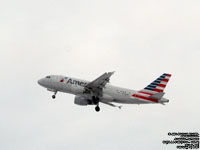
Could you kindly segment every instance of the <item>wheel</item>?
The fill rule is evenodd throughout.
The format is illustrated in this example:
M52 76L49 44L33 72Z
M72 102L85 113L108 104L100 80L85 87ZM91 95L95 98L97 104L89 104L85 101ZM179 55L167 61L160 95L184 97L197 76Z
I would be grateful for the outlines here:
M52 95L52 98L55 99L57 97L54 95Z
M100 111L100 107L98 106L95 107L96 112L99 112Z

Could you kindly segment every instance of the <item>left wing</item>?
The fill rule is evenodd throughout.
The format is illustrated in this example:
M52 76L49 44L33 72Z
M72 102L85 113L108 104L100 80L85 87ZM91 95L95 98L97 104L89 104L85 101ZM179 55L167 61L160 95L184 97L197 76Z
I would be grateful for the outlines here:
M101 94L102 90L109 81L111 76L115 73L113 72L109 72L107 73L107 72L105 73L96 79L91 82L88 83L85 87L86 89L91 91L95 94L93 95L99 96L97 95Z
M118 106L108 102L101 101L101 102L110 106L119 108L120 110L122 107L123 106Z

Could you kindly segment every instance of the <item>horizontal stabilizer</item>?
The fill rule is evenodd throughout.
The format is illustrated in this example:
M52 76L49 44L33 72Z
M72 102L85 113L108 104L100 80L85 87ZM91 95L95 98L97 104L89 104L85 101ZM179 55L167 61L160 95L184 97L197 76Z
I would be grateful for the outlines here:
M155 94L150 96L151 98L158 99L158 100L162 98L165 93L163 92L159 92L161 93L157 93Z

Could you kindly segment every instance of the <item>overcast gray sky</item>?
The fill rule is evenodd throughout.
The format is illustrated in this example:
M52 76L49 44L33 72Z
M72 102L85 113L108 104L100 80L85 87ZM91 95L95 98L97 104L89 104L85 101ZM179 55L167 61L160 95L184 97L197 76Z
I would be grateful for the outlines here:
M170 0L166 1L154 0L119 0L76 0L72 1L66 0L37 0L33 1L19 0L9 0L0 2L0 55L1 81L0 88L1 92L0 105L0 149L5 150L62 150L71 149L92 150L112 149L119 150L124 149L128 150L139 149L144 150L167 149L175 149L175 145L167 146L162 144L162 140L169 139L167 132L199 132L200 122L199 116L200 112L199 106L200 102L199 92L200 74L200 0ZM51 99L52 93L37 85L37 80L49 74L59 74L88 80L92 80L107 71L116 71L110 82L115 85L136 90L144 88L148 84L164 72L171 73L172 77L166 89L166 97L171 100L166 106L158 105L124 105L121 110L101 104L101 112L95 113L94 106L82 107L73 104L74 96L62 93L58 93L56 101Z

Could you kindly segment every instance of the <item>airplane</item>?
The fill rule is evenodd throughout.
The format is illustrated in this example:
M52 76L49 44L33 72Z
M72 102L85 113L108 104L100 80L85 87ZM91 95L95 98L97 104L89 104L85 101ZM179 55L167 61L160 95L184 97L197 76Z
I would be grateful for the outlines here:
M38 84L50 91L55 93L51 96L55 100L57 92L63 92L75 95L74 102L75 104L83 106L92 105L96 105L95 109L98 113L100 110L99 103L107 104L113 107L117 107L121 109L122 106L118 106L112 103L133 104L164 104L169 102L169 99L163 97L165 88L172 74L164 73L154 81L147 86L143 89L138 91L133 90L119 87L109 84L110 78L115 72L105 72L104 74L94 80L90 82L88 81L60 75L49 75L42 79L38 80Z

